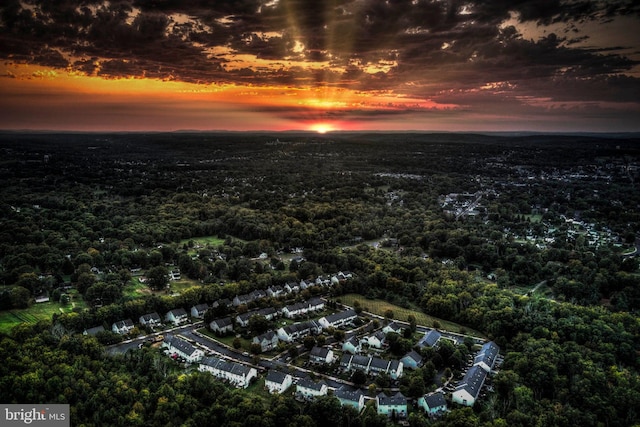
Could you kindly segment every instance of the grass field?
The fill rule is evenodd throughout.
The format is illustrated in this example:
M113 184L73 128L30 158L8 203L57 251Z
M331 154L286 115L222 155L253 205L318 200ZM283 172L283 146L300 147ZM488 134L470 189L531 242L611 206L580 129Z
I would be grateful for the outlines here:
M212 246L218 246L224 243L225 239L222 239L216 236L205 236L203 237L193 238L181 240L179 243L180 246L187 244L191 241L195 244L203 247L207 245Z
M459 333L464 332L467 334L483 338L485 338L483 334L477 331L462 325L442 319L428 315L418 310L407 309L378 299L370 300L364 296L359 294L349 294L338 297L342 302L347 305L353 306L354 301L359 301L364 310L378 315L383 316L387 310L391 310L394 314L394 319L406 322L409 315L413 315L416 319L416 323L423 326L432 327L434 321L438 321L441 325L441 329Z
M529 219L529 221L533 223L537 223L542 221L542 215L540 214L527 214L522 216L526 217L525 218Z
M154 291L149 288L148 284L140 282L136 276L123 288L123 294L125 298L137 298L147 296L154 294L161 295L166 295L165 291ZM179 280L170 282L170 287L171 293L181 293L191 288L201 286L201 284L197 281L185 278Z
M17 325L23 323L35 323L41 320L50 320L53 314L58 313L67 313L72 311L74 307L81 308L87 307L80 298L74 298L73 303L63 306L56 302L50 302L34 304L30 308L19 310L10 310L0 312L0 333L9 333L12 328Z
M147 284L139 282L138 277L133 277L127 284L123 289L123 296L126 298L133 298L140 297L146 295L150 295L152 292Z

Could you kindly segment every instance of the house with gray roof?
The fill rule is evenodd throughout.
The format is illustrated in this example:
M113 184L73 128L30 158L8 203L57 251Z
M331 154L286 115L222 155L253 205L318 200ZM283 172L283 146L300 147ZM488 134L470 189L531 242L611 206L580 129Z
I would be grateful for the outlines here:
M112 326L112 330L113 332L121 335L125 335L132 331L134 329L134 325L131 319L126 319L113 323Z
M435 392L426 394L418 399L418 406L424 409L426 414L432 416L437 416L447 411L447 403L444 396L443 392Z
M371 335L366 338L367 344L371 347L378 349L380 349L383 347L386 337L386 336L382 331L378 331Z
M308 301L309 305L309 310L312 311L320 311L324 309L325 305L325 303L321 298L317 297L313 297Z
M499 347L492 341L491 341L484 344L480 350L476 355L474 359L474 365L478 365L488 373L492 370L499 352Z
M459 381L452 395L452 401L465 406L473 406L479 395L487 375L487 373L483 368L478 365L474 365L467 371L462 380Z
M361 346L359 341L355 335L343 342L342 348L343 352L347 352L351 354L355 354L361 351Z
M432 329L424 335L422 339L418 342L418 346L421 347L434 347L441 338L442 336L440 332L434 329Z
M203 372L209 372L216 377L229 382L236 387L244 388L248 387L252 379L257 377L257 369L232 361L227 361L214 357L204 357L199 365L199 370Z
M225 318L215 319L211 321L209 325L211 330L221 335L223 335L228 333L233 332L233 322L230 316Z
M371 360L372 359L368 356L358 355L354 355L351 360L350 369L355 370L360 370L366 373L368 373Z
M139 317L139 323L144 326L155 327L159 326L162 324L162 320L158 313L156 312L151 312L153 313L146 314Z
M188 314L184 308L178 308L170 311L165 315L165 320L172 323L177 326L184 323L188 322Z
M326 395L328 391L327 384L323 381L316 382L308 378L303 378L298 381L296 388L296 393L297 395L306 399L311 399L320 396Z
M268 296L274 298L276 298L285 294L285 291L283 286L277 285L275 286L270 286L266 291Z
M406 397L400 392L390 396L388 396L382 392L376 396L376 406L378 414L385 415L390 418L406 418L408 413Z
M308 313L309 309L309 305L308 302L300 302L292 304L286 306L282 309L282 313L284 317L289 318L293 318L298 316L302 316Z
M349 309L344 311L333 314L320 318L319 322L324 329L327 329L331 327L338 327L343 326L351 322L357 318L357 313L353 309Z
M190 310L192 319L193 318L204 319L205 314L209 309L210 308L208 304L204 303L201 304L198 304L193 306Z
M405 367L412 369L416 369L422 366L423 360L422 356L414 350L412 350L404 356L400 361L402 362Z
M391 360L389 367L389 374L392 379L397 379L403 376L403 370L404 366L402 362L394 359L395 360Z
M285 326L278 329L277 333L280 340L287 342L292 342L308 335L315 335L319 334L322 330L321 326L314 320L305 322L297 323Z
M262 352L266 352L276 348L279 341L278 335L272 331L268 331L252 339L252 344L259 344Z
M223 299L219 299L212 303L211 308L226 307L230 307L233 305L231 300L227 299L229 298L225 298Z
M334 355L333 351L330 349L322 347L314 346L310 351L309 360L310 362L320 364L328 364L332 363Z
M390 323L382 329L382 332L386 334L390 333L394 333L401 334L403 333L404 327L403 327L394 321Z
M390 361L381 359L376 357L371 357L369 363L369 368L370 372L374 374L387 373L389 369Z
M204 352L187 341L175 336L171 335L167 335L163 341L162 347L167 348L171 352L179 356L184 358L187 362L192 363L196 362L200 360L204 357Z
M352 406L360 412L364 407L364 395L361 390L358 389L354 390L346 386L342 386L342 387L336 390L334 394L338 399L343 406Z
M292 385L293 379L291 375L277 370L272 369L268 373L265 380L265 386L269 393L274 394L274 393L281 394Z
M351 369L351 361L353 357L352 355L346 353L341 357L340 362L340 366L343 370L347 371Z

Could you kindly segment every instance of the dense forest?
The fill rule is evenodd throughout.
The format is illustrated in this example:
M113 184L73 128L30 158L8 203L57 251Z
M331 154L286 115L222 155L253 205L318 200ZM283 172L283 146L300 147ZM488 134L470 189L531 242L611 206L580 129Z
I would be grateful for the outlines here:
M0 178L3 182L0 209L0 311L23 320L1 335L0 398L2 402L71 403L73 425L158 425L373 426L391 423L385 417L344 408L330 396L301 404L289 396L264 396L228 387L207 374L182 371L148 347L118 355L106 355L105 346L122 340L118 335L81 336L83 330L156 311L161 313L339 271L352 271L355 278L330 289L333 300L345 294L361 294L363 303L377 298L479 331L500 346L505 362L492 381L494 391L472 408L454 406L444 417L434 420L415 410L407 417L411 426L628 426L640 424L640 276L637 252L640 246L640 141L630 137L526 135L394 134L37 134L5 133L0 135ZM36 308L38 298L46 298L62 307L49 318L32 320L22 314ZM166 292L168 270L179 269L192 286L179 292ZM416 386L414 372L399 387L414 399L434 384L423 371L425 386ZM149 292L130 293L137 270L146 272ZM215 236L216 245L199 245L198 239ZM260 306L282 303L267 299Z

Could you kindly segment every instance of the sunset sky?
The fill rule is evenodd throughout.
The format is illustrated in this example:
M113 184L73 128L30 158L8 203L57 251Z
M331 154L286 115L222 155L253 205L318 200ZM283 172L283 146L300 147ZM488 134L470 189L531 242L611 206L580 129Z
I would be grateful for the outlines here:
M633 0L494 0L472 1L444 0L145 0L131 1L31 0L1 0L0 11L0 129L104 131L247 130L352 130L612 132L640 131L640 2Z

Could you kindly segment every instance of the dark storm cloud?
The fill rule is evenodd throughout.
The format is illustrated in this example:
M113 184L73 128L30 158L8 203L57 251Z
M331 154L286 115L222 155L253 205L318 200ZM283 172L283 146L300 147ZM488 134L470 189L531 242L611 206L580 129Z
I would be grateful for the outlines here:
M344 87L359 90L390 90L431 99L445 99L450 88L463 92L491 82L512 82L509 89L513 96L527 96L535 90L539 96L561 97L568 99L626 99L637 92L637 78L620 76L638 64L612 51L578 48L590 35L579 33L578 24L586 22L602 22L620 16L639 16L640 4L633 0L605 1L575 0L495 0L488 1L434 0L329 0L325 1L291 0L225 0L213 2L202 0L149 0L104 2L87 0L6 0L0 8L0 58L19 63L30 63L108 77L151 77L191 82L220 82L302 86L307 85ZM539 40L525 40L515 27L504 27L503 23L513 16L520 23L536 23L541 28L552 23L564 23L568 34L549 34ZM238 59L232 55L244 54L273 64L234 66ZM325 67L308 68L305 63L325 62Z

